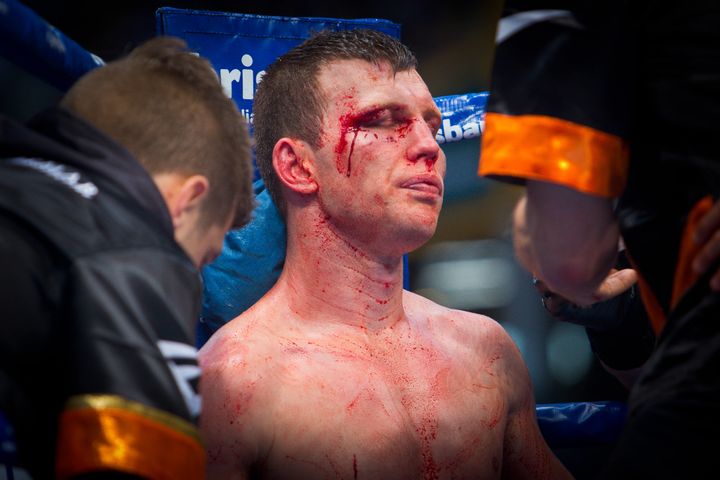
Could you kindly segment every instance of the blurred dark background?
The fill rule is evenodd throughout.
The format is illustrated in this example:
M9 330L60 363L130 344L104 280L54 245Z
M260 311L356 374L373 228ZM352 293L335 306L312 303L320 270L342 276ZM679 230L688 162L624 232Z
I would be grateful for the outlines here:
M625 399L626 391L603 370L593 357L581 328L554 322L545 312L527 274L519 268L513 257L509 233L511 211L523 189L478 178L476 174L480 141L473 139L446 145L448 168L445 205L437 233L430 243L410 256L411 288L447 306L487 314L502 323L518 344L533 378L537 403ZM403 1L371 0L359 2L318 1L305 4L287 1L175 1L159 2L105 1L27 1L22 2L82 46L107 61L119 57L155 33L155 10L162 6L266 15L388 19L402 24L402 39L416 54L420 62L420 71L434 96L484 91L488 89L495 29L501 6L499 0L472 2ZM57 99L60 92L0 59L0 111L23 121Z

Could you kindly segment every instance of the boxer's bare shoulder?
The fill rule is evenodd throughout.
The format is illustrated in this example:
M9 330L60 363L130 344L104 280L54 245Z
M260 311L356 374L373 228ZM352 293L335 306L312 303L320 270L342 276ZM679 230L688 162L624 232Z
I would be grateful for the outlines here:
M458 366L465 364L465 368L477 375L493 375L507 390L510 410L521 407L532 388L531 382L523 360L517 347L505 329L495 320L487 316L471 312L447 308L419 295L405 290L403 300L404 307L410 320L420 328L427 328L438 343L438 347L450 354Z
M444 338L449 342L454 342L458 348L471 348L477 355L477 347L491 347L503 350L509 349L514 350L515 346L512 340L502 326L495 320L487 316L471 312L447 308L419 295L408 291L403 291L403 306L411 322L416 324L418 328L425 328L432 329L434 334Z

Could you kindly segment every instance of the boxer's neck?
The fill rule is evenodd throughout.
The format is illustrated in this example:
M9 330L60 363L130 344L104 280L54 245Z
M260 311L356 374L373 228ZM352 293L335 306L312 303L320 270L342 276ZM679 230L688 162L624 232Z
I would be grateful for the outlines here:
M371 252L371 248L356 244L319 212L313 211L303 218L288 222L288 237L286 263L277 287L284 291L293 314L307 320L349 324L370 330L383 328L393 325L404 316L402 299L403 273L402 257L381 257Z

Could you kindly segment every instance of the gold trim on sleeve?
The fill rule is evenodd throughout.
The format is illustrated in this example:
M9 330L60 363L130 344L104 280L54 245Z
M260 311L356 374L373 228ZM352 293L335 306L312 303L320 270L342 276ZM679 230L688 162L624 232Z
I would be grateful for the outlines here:
M204 479L206 463L205 451L195 427L190 423L169 413L113 395L85 395L73 397L69 400L60 418L58 437L56 466L57 478L64 479L83 473L106 470L125 472L151 479Z

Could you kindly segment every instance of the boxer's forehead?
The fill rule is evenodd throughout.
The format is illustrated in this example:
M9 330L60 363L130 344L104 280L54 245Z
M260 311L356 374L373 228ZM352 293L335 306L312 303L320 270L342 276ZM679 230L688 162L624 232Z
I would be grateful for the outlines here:
M325 106L326 113L331 114L335 111L342 113L350 109L363 109L367 107L390 105L413 109L418 108L423 111L437 109L426 85L416 70L412 69L395 72L389 63L384 61L377 63L354 59L333 61L324 66L318 74L318 83L326 101Z

